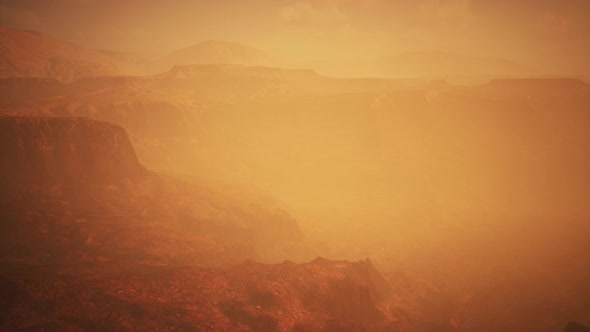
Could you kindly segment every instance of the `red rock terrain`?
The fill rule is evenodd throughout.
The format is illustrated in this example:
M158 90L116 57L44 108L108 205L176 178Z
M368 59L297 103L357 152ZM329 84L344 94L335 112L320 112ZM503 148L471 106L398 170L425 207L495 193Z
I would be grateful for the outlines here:
M152 170L189 174L200 181L186 182L148 172L134 177L112 155L113 136L103 137L99 129L69 130L69 124L36 136L37 129L8 130L6 151L20 151L18 133L22 131L29 148L22 158L5 158L16 177L33 179L29 186L3 191L3 267L12 282L40 274L71 275L68 284L93 276L135 276L149 284L148 271L169 280L165 271L183 266L215 266L238 263L247 258L275 262L288 258L302 262L317 256L357 260L370 256L379 268L397 277L382 277L391 283L393 298L368 305L375 321L368 322L363 315L345 321L330 301L296 310L321 313L295 323L278 310L297 307L293 303L260 313L254 304L243 300L229 317L222 307L202 310L223 322L210 329L260 329L277 326L305 328L388 330L397 319L399 329L474 331L553 331L562 329L568 320L587 321L589 264L587 197L590 193L589 123L590 91L587 84L575 79L501 79L477 86L456 86L435 82L327 78L311 71L232 65L177 66L163 74L141 77L118 76L85 78L66 84L52 80L29 78L8 79L0 81L1 108L4 113L59 117L83 116L125 127L140 162ZM124 309L105 314L102 304L81 319L89 321L87 329L99 329L97 321L113 321L112 326L123 329L139 322L126 316ZM67 182L64 168L83 181L105 169L116 169L121 165L123 174L109 171L106 180L90 186ZM221 178L256 184L280 199L281 204L256 190L201 181ZM60 146L59 142L83 146L103 156L97 164ZM288 278L290 269L254 264L256 276L273 271L269 280ZM339 262L323 263L326 285L337 279ZM220 272L241 270L185 267L215 281ZM39 160L54 185L43 184L29 160ZM292 270L307 282L310 270L294 264ZM30 128L46 128L53 119L31 120ZM121 279L96 286L109 293ZM296 215L308 238L301 242L301 232L291 215ZM191 324L210 327L204 318L190 318ZM26 294L32 286L25 281L18 289ZM293 299L302 297L295 288L287 290ZM172 318L157 323L172 329ZM86 140L84 131L103 138ZM154 280L154 295L164 289ZM218 295L222 284L209 283ZM56 303L54 292L45 303ZM28 298L42 298L43 290ZM337 295L321 291L328 299Z
M445 320L434 322L416 319L423 313L420 304L428 294L437 295L437 290L427 283L414 283L424 295L411 294L406 280L384 277L368 260L355 263L318 259L306 264L285 263L270 265L248 262L225 268L190 267L189 265L217 266L257 257L261 250L268 250L300 238L298 227L289 216L265 201L261 207L258 202L237 201L201 187L147 172L138 162L124 130L112 124L83 118L40 118L3 116L0 120L2 134L3 174L13 174L13 181L4 185L0 209L1 223L0 287L2 291L0 329L4 331L154 330L171 331L231 330L242 331L416 331L425 324L446 324Z
M331 261L319 258L307 264L296 264L289 262L273 265L246 262L230 268L212 269L189 267L162 268L138 273L104 273L100 278L71 275L56 277L47 276L40 280L16 280L12 277L2 277L1 285L10 290L3 304L4 315L2 325L3 330L26 329L31 331L128 330L194 331L418 331L438 326L420 313L408 311L412 304L403 301L407 294L395 290L392 286L409 287L397 281L385 278L367 260L354 263ZM416 283L411 287L424 293L423 298L417 297L417 304L436 293L429 286Z
M35 28L84 43L151 53L91 49L35 32L0 27L0 331L274 331L523 332L587 331L590 318L590 83L582 74L589 74L587 0L501 3L497 1L198 1L0 0L0 21L12 27ZM211 37L247 40L285 55L284 60L248 45L212 40L171 52L169 48ZM376 59L381 53L433 48L441 51L408 52ZM537 68L501 57L509 57L536 64ZM304 68L281 68L297 64Z
M82 118L57 118L1 117L2 141L2 173L11 175L3 178L2 187L3 225L14 231L4 233L5 245L23 246L33 259L36 253L55 247L81 257L97 249L106 255L119 255L123 252L140 255L150 252L156 257L165 258L176 254L180 258L199 251L201 244L225 257L236 253L240 260L262 248L270 248L277 244L298 240L301 234L295 222L289 215L263 196L230 196L206 185L191 184L146 171L139 163L125 131L120 127L108 123ZM192 258L200 257L210 263L218 260L200 253ZM241 253L231 251L234 246L248 248ZM176 241L187 241L187 246L172 244ZM36 241L18 242L25 237ZM151 248L143 252L142 245ZM66 264L69 258L60 257ZM25 224L17 220L29 220Z

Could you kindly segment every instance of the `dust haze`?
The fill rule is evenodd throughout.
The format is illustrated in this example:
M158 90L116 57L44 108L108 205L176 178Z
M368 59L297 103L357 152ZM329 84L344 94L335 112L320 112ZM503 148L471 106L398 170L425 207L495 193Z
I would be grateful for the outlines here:
M590 2L583 0L561 1L421 0L412 2L375 0L188 1L0 0L0 292L0 331L553 331L587 331L590 323L590 105Z

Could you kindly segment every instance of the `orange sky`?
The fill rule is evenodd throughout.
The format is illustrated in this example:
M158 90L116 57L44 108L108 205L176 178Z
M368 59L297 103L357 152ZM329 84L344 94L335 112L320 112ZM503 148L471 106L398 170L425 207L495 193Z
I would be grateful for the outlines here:
M258 47L287 59L323 61L366 59L408 51L434 50L473 55L498 56L544 68L544 73L578 74L590 75L590 0L413 0L203 0L198 1L180 0L118 0L0 0L0 24L10 27L42 31L58 38L95 48L148 52L152 54L162 54L206 40L214 39L240 42Z

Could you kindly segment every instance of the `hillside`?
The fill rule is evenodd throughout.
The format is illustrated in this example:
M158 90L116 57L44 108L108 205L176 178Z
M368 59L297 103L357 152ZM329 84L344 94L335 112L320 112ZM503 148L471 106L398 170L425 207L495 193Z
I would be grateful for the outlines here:
M72 81L80 77L87 76L111 75L121 71L115 61L102 53L52 38L44 34L32 31L23 31L10 29L1 27L0 32L0 77L50 77L66 82Z

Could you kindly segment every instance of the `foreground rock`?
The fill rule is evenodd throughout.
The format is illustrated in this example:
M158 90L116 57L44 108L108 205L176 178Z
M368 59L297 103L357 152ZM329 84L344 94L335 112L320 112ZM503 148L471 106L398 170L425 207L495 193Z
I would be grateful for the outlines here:
M285 263L269 265L247 262L228 269L208 269L189 267L168 268L153 272L108 276L89 280L76 279L27 282L2 278L0 285L11 290L14 296L6 299L1 311L6 313L3 324L4 329L51 330L105 330L218 331L418 331L417 322L411 322L409 317L417 318L416 314L399 307L404 304L392 295L391 282L378 272L368 260L352 263L318 259L306 264ZM422 286L414 284L416 290Z

